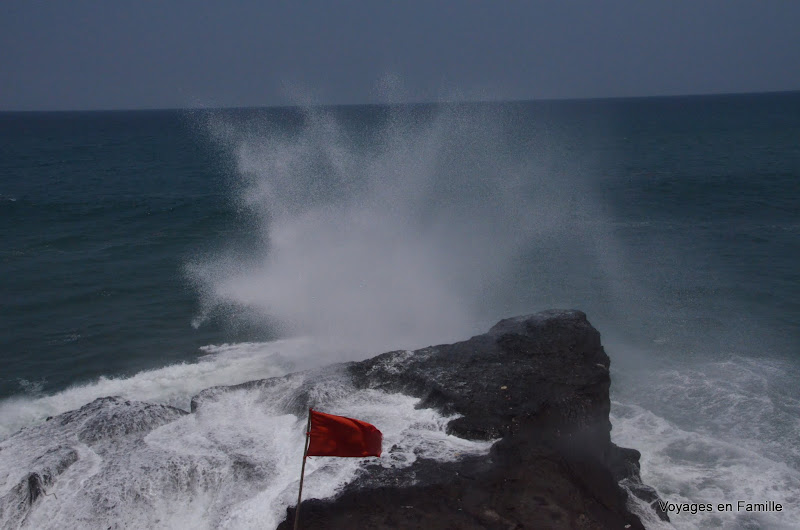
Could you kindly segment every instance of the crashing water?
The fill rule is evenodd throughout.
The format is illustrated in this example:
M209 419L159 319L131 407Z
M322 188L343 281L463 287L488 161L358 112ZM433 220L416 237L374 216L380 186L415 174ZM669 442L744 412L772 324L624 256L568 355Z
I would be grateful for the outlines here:
M11 372L0 383L25 390L0 402L0 483L13 490L28 454L20 444L49 445L47 417L75 410L104 395L188 408L190 398L207 387L235 384L396 349L460 340L484 331L500 318L553 307L580 307L600 331L612 362L612 440L642 451L642 479L672 503L781 501L783 513L670 514L676 528L792 528L800 502L800 395L793 376L798 370L798 204L797 99L761 97L583 103L431 106L203 113L185 118L223 159L231 202L188 185L200 169L181 159L169 171L190 167L174 200L161 197L174 175L156 177L144 212L133 188L153 169L133 164L117 185L124 191L121 203L112 192L80 201L59 188L60 174L46 187L66 196L39 200L32 191L12 187L31 178L5 166L4 198L0 220L10 219L7 234L22 225L59 234L55 239L30 242L22 231L0 251L20 318L3 327ZM119 449L77 444L78 459L27 525L87 521L96 500L131 527L182 525L243 527L280 519L292 500L299 457L281 444L296 445L303 419L243 389L208 405L202 414L178 417ZM413 407L410 397L353 393L346 396L331 393L331 411L385 423L404 457L452 458L457 453L488 449L443 435L446 418ZM331 462L314 469L310 495L329 496L354 476L354 462ZM109 254L125 288L104 277L98 286L79 282L87 257ZM167 296L181 263L200 300L190 329L192 305ZM30 360L65 351L51 366L80 366L59 386ZM180 363L164 356L192 333L213 335L196 359L192 347ZM267 328L267 336L217 338L214 326ZM121 145L128 150L159 137L162 121ZM255 472L246 478L220 448L237 453ZM85 196L82 178L97 169L78 167L73 188ZM650 528L664 527L646 508L633 504ZM126 272L123 263L154 250L160 269L140 257ZM213 216L220 210L235 210L233 228ZM95 225L126 227L126 231L92 234ZM140 474L135 468L151 461L167 466ZM52 265L56 272L27 278L19 270L41 271ZM120 153L118 160L144 159L152 153ZM166 333L168 316L178 314L174 334ZM69 317L84 314L100 331ZM108 477L104 491L89 477ZM75 242L91 233L89 249ZM141 270L156 278L142 286ZM59 322L45 332L37 322ZM107 311L106 300L125 300ZM121 468L126 485L111 475ZM192 240L188 253L176 243ZM170 154L187 150L168 144Z
M716 527L729 528L795 528L796 512L800 495L800 449L794 441L800 436L800 399L790 390L794 383L794 377L783 361L737 357L723 361L701 361L690 367L651 367L648 373L626 374L615 372L617 386L630 385L634 387L617 393L618 401L612 401L612 441L623 446L635 447L643 453L641 475L644 483L656 486L663 499L677 504L710 503L715 509L709 513L668 513L676 528ZM738 501L761 503L773 501L782 505L782 512L755 513L738 510ZM717 508L720 503L731 503L734 510L720 512ZM649 527L659 528L659 521L652 520Z
M296 499L306 417L295 413L297 401L307 395L313 407L379 424L383 435L384 455L369 462L396 469L408 467L421 457L449 462L467 455L486 454L493 442L472 442L446 434L446 426L455 416L445 417L430 409L418 408L419 399L371 390L355 390L344 375L331 371L293 374L270 385L207 393L198 398L194 414L174 408L128 401L123 398L106 398L27 428L0 443L0 492L0 523L5 528L96 528L117 520L127 528L275 528ZM364 459L310 458L306 467L304 498L330 498L354 479ZM43 477L43 495L28 512L29 472Z
M375 130L360 131L361 124L344 121L321 109L303 110L297 128L288 131L268 123L242 123L225 116L210 115L207 125L214 140L228 148L235 168L235 202L247 215L251 232L258 241L245 253L229 250L190 263L187 272L201 293L202 310L194 325L200 325L220 308L237 307L282 323L285 332L313 336L335 349L363 354L399 348L413 348L454 341L483 331L497 317L483 303L533 240L574 237L583 240L597 236L596 230L583 225L580 218L596 217L589 188L576 179L568 191L552 179L545 145L529 153L512 150L501 120L493 110L454 107L441 110L397 108L389 110Z

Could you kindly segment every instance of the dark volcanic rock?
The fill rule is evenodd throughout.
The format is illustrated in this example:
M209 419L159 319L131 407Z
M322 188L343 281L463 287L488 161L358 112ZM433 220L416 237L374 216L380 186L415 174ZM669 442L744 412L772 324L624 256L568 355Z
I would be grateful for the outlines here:
M0 484L4 479L12 486L5 492L0 494L0 528L17 528L25 526L39 527L34 523L29 522L32 512L44 501L45 496L53 496L57 501L57 495L49 492L80 459L79 451L81 447L91 448L94 456L104 455L118 446L130 449L152 430L189 413L179 409L163 405L131 401L120 397L104 397L87 404L80 408L48 419L45 423L24 429L0 444L0 450L14 451L15 461L20 469L5 468L6 476L0 475ZM93 478L99 479L100 469Z
M425 460L417 461L411 470L396 471L375 466L366 467L364 474L333 500L302 502L301 528L587 528L644 528L638 518L627 510L627 493L618 485L622 481L639 496L654 504L656 492L640 482L637 451L618 448L610 440L609 359L601 345L600 336L581 311L549 311L499 322L487 333L459 343L427 348L413 352L391 352L347 366L357 387L410 394L422 399L421 406L462 415L449 424L449 432L470 439L500 439L486 458L471 457L456 463L443 464ZM287 520L278 528L290 528L294 509L288 509ZM414 476L414 483L403 476Z
M139 433L143 435L148 433L157 427L166 424L188 413L171 406L126 400L120 397L112 396L97 399L77 410L64 413L53 420L63 426L73 425L77 426L77 437L81 442L91 445L102 441Z
M29 473L23 478L0 499L0 522L7 523L20 523L24 521L30 509L41 496L46 494L46 490L54 481L60 475L78 459L77 453L74 449L64 446L56 446L49 449L42 455L35 459Z

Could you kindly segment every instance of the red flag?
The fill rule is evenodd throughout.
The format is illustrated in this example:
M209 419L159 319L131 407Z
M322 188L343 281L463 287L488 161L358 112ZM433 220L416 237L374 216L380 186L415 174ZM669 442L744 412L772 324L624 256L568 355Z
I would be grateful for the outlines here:
M372 456L381 457L382 433L373 425L365 422L345 417L332 415L309 409L310 423L309 444L306 455L313 456L362 457Z

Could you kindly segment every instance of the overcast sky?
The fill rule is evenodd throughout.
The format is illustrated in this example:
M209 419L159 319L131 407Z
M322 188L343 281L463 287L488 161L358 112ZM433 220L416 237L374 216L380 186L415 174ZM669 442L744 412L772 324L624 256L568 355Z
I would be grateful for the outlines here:
M268 1L31 1L3 0L0 4L0 110L145 108L283 105L289 103L352 103L454 99L518 99L632 96L800 90L800 2L793 0L655 0L447 1Z

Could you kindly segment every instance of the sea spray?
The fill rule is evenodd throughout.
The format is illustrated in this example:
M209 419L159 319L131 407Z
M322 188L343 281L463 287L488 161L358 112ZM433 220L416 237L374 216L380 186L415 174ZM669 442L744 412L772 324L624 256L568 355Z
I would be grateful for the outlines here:
M187 272L201 294L202 306L197 325L226 307L241 307L281 323L286 332L312 336L345 357L402 347L409 348L454 340L478 332L483 325L506 314L490 303L505 278L515 273L516 260L537 243L562 239L561 248L579 239L596 238L601 221L593 210L593 197L579 175L570 175L571 184L566 187L553 167L548 145L532 145L533 138L515 137L503 127L506 116L494 108L434 107L390 108L366 125L341 110L307 108L283 120L237 120L235 115L212 114L207 124L215 141L226 147L233 164L235 204L244 211L258 240L249 253L226 251L196 259L187 265Z
M408 396L352 388L348 379L332 369L322 373L300 373L276 380L271 384L207 394L192 415L169 407L107 397L22 431L0 443L0 526L30 528L69 528L106 527L110 521L119 521L132 528L275 528L297 496L298 464L302 453L305 418L293 413L294 404L306 398L317 408L369 419L382 427L386 454L371 462L389 468L406 468L422 457L449 462L468 455L485 454L494 441L468 441L446 434L446 425L457 416L444 416L428 408L418 408L419 400ZM311 459L306 470L306 498L325 498L335 494L355 478L362 462L358 459ZM26 498L27 472L41 470L45 494L31 510Z
M51 394L31 393L0 401L0 441L22 428L42 422L48 417L78 408L98 398L109 396L120 396L127 399L163 403L188 410L191 397L205 388L217 385L240 383L251 379L282 375L291 369L303 366L303 358L316 357L319 348L307 339L294 339L263 343L245 343L204 347L205 355L194 363L182 363L151 370L142 371L130 377L102 377L95 381L79 385L74 385L62 391Z

